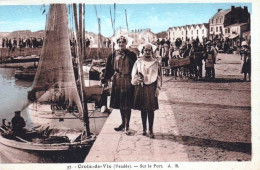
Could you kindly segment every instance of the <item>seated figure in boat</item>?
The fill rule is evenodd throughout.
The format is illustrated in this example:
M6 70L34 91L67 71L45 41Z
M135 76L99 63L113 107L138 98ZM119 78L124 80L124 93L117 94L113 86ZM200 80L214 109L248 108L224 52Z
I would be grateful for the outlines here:
M15 115L12 119L11 121L12 125L12 130L14 134L14 135L19 136L23 135L25 133L25 129L23 128L27 125L26 124L24 120L22 116L21 118L21 111L15 111Z

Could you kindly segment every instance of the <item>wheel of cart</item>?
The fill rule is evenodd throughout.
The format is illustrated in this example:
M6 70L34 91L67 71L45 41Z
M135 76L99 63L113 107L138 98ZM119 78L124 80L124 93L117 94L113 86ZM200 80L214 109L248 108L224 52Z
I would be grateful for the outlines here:
M162 71L162 75L166 75L167 71L169 72L167 73L170 73L171 67L169 66L163 66L161 67Z
M184 79L188 78L190 75L190 61L189 57L185 57L187 58L178 58L170 59L169 63L170 63L171 70L172 74L175 78L176 80L178 75L181 79L186 78Z

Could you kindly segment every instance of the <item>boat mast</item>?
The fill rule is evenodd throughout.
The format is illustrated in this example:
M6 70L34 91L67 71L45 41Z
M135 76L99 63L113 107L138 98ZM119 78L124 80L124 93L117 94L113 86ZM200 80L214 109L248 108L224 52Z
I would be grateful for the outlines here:
M129 31L128 23L127 16L127 10L125 8L125 13L126 21L127 31Z
M86 47L85 32L85 3L83 3L83 64L86 59Z
M98 16L96 5L94 5L96 16L98 24L98 39L97 46L98 44L97 51L97 58L100 59L100 47L102 47L101 32L101 21L99 17Z
M116 29L115 25L116 27L115 23L116 11L116 3L114 3L114 18L113 22L114 28L114 36L115 34L115 27Z
M84 120L86 128L87 135L89 136L91 135L89 125L89 121L87 104L86 97L84 93L83 89L85 86L83 71L83 54L82 50L84 46L83 47L82 35L83 37L82 28L82 4L79 4L79 25L78 25L77 6L76 4L73 4L74 14L76 31L77 37L77 41L76 41L78 45L76 46L78 47L76 51L77 51L77 55L79 66L79 72L80 92L82 104L83 110ZM84 18L85 20L85 17Z

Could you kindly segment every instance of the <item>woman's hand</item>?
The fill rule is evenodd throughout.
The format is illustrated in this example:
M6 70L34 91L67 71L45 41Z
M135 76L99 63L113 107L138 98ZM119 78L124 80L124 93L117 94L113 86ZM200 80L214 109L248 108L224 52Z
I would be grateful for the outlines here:
M102 72L100 75L100 86L105 87L107 87L108 86L108 82L105 78L104 74Z
M144 77L143 77L139 75L138 78L138 82L140 83L144 82Z
M138 75L135 75L133 81L134 85L139 85L140 84L139 77Z

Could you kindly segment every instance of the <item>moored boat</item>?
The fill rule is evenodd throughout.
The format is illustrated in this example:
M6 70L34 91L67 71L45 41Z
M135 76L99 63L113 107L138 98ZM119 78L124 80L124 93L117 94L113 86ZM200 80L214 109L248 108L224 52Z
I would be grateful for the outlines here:
M15 149L28 153L54 156L61 154L64 159L55 162L74 162L69 159L73 154L86 156L88 150L95 140L96 135L92 133L90 124L95 121L96 116L94 111L90 112L88 109L88 105L84 90L85 85L84 80L82 64L82 60L83 56L77 54L78 76L75 76L72 60L68 31L68 22L67 9L65 4L52 4L50 5L45 34L45 39L40 58L37 71L33 82L32 89L28 94L28 102L22 110L22 114L27 113L31 122L32 130L22 136L9 135L10 127L1 127L1 134L0 143L5 146L10 148L11 150ZM76 162L80 162L85 159L78 158ZM98 118L97 120L104 121L107 116L102 119ZM25 159L22 154L18 159ZM95 123L92 126L95 130ZM76 7L73 11L78 11ZM13 163L21 162L18 160ZM92 121L90 117L94 120Z
M20 56L16 57L12 57L6 60L2 61L0 61L0 67L13 68L28 67L37 66L37 65L39 61L39 56L33 55L29 56L24 56L26 57Z
M33 80L35 76L37 69L37 67L31 66L32 67L28 67L26 68L22 67L18 69L15 70L15 78L17 78L23 80Z
M88 138L84 133L80 134L73 142L64 136L51 136L50 129L46 129L42 131L27 131L25 136L21 137L9 134L11 131L10 127L3 125L0 128L0 135L1 151L4 155L6 159L13 163L18 163L29 162L34 163L45 162L80 162L84 159L88 152L91 146L94 141L92 138ZM19 157L16 156L19 155Z

